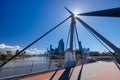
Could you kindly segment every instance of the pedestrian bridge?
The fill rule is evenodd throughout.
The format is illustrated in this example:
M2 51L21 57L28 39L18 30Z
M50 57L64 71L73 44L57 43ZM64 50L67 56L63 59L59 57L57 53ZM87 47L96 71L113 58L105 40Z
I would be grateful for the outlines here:
M69 48L72 50L74 50L73 47L74 36L76 36L78 44L79 50L81 50L80 42L77 31L76 25L76 21L80 22L89 32L94 37L110 52L110 55L113 61L114 62L105 62L99 61L94 63L84 64L80 65L82 66L77 66L73 68L62 69L49 71L40 73L35 73L28 75L27 76L23 75L19 77L13 77L10 79L25 80L70 80L68 79L73 80L120 80L120 64L120 60L118 56L116 55L120 54L120 50L119 47L118 47L108 40L103 36L95 30L93 28L78 17L73 14L69 9L65 8L71 15L60 23L54 27L44 34L42 35L34 41L32 42L23 49L16 54L10 58L2 62L2 64L0 64L0 68L1 68L6 64L12 60L27 49L40 40L45 36L54 30L70 18L71 18L71 24L70 28L67 43L70 38L70 43ZM120 17L120 8L112 8L114 9L110 9L98 11L85 13L80 14L76 14L81 16L83 15L90 16L94 16L111 17ZM114 52L113 54L112 51L108 48L111 48ZM82 52L81 54L81 62L82 60ZM6 80L8 78L4 79ZM75 34L77 35L74 35Z
M119 70L113 62L108 62L98 61L98 62L87 64L82 65L84 66L77 66L73 68L67 69L54 70L52 71L40 73L35 74L26 76L24 76L21 78L17 78L17 80L120 80L120 72Z

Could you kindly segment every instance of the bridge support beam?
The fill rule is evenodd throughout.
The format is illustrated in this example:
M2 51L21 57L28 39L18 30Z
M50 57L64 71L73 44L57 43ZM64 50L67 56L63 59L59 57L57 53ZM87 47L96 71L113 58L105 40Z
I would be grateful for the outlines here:
M119 54L120 56L120 49L118 48L112 43L104 37L99 33L96 31L91 27L83 21L78 17L76 19L88 30L93 33L99 38L106 44L114 51L115 51L115 54L112 54L120 65L120 62L116 55L117 54Z
M74 34L75 24L76 26L75 18L76 17L72 16L71 21L70 32L71 32L70 35L70 49L73 50L73 42Z

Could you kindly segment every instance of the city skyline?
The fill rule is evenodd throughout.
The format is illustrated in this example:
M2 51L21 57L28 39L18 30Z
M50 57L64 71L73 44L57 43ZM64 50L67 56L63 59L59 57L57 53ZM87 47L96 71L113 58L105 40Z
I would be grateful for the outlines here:
M57 0L52 2L48 0L41 1L37 0L36 1L32 0L27 1L29 0L24 1L24 0L19 1L13 0L12 1L4 0L5 1L1 1L0 6L1 6L0 11L1 9L2 14L0 14L1 19L0 20L1 31L0 32L0 44L3 44L7 46L18 46L22 48L26 47L27 45L49 30L60 22L66 18L70 15L64 8L66 6L72 11L75 13L80 13L99 10L105 9L108 9L118 7L120 7L120 1L107 0L105 1L99 1L95 0L91 1L83 1L77 0L71 1L73 0L65 1L59 1ZM118 47L120 47L120 38L118 35L120 31L120 19L118 18L98 17L88 17L80 16L80 18L90 25L97 31L107 38L108 39ZM68 31L69 31L70 24L70 20L69 20L63 24L58 28L51 33L46 36L41 40L31 47L31 48L35 48L41 50L46 50L47 47L51 44L53 44L53 46L57 46L58 44L57 42L62 38L63 38L65 43L66 43ZM83 47L88 48L89 48L94 51L107 51L90 33L86 30L83 27L80 23L77 23L77 27L79 35L79 37Z

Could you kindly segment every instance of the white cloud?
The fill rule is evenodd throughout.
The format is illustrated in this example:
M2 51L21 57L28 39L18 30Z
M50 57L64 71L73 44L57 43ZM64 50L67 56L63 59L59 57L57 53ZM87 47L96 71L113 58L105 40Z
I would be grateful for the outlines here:
M4 44L0 44L0 52L2 52L6 53L6 51L11 51L13 54L16 53L16 50L20 50L23 49L19 46L12 46ZM25 50L27 54L39 54L43 52L44 52L44 50L40 50L36 48L33 48Z
M4 44L0 44L0 51L2 52L11 51L13 53L17 52L16 51L16 50L20 50L22 48L19 46L11 46Z
M32 48L28 50L25 51L29 54L39 54L43 52L44 52L44 50L40 50L36 48Z
M0 44L0 48L3 49L20 49L20 46L9 46L4 44Z

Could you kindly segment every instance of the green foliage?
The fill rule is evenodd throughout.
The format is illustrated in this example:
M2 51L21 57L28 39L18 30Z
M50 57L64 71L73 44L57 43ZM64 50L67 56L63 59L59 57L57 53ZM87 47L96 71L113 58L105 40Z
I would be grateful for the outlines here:
M81 55L80 54L76 54L76 58L77 60L81 59Z
M7 57L5 54L0 54L0 61L5 60Z
M12 57L13 55L14 54L10 54L0 53L0 61L3 61ZM22 53L18 55L15 59L20 58L30 57L30 55L26 55Z
M57 55L59 55L59 51L58 48L55 48L54 54Z
M7 59L13 56L11 55L13 54L2 54L4 53L0 54L0 60L2 61Z
M55 59L59 59L59 57L54 55L49 57L51 58L50 59L54 60Z
M96 52L90 52L90 56L100 56L100 52L94 51Z

